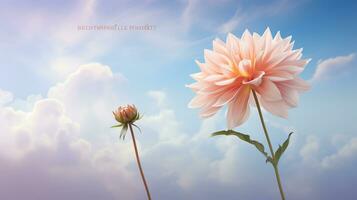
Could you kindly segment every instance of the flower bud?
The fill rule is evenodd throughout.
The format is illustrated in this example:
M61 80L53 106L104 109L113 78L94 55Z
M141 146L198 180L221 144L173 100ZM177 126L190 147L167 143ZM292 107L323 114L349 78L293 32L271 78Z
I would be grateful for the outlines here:
M124 105L126 106L121 106L115 111L113 111L113 114L116 120L117 121L122 124L125 124L132 123L137 120L139 119L139 115L135 106L133 105Z

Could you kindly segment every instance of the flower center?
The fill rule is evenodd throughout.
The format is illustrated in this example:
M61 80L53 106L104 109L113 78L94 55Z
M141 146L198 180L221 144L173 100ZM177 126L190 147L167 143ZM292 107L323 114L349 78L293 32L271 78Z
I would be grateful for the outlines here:
M247 59L244 59L240 61L238 65L238 69L240 76L242 76L248 79L252 78L254 74L255 69L254 64L251 60Z

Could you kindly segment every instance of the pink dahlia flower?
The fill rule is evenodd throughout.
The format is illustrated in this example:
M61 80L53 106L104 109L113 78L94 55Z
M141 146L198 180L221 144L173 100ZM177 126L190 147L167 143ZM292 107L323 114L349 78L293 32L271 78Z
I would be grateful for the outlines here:
M201 117L209 117L215 114L220 108L226 104L228 105L227 118L227 125L229 129L239 126L247 120L250 110L249 106L250 102L254 102L251 90L255 91L262 106L268 111L275 115L282 117L287 118L289 108L296 107L298 103L299 93L308 89L309 85L298 76L303 70L309 59L301 59L302 55L302 49L293 50L293 43L290 36L286 38L282 38L279 31L273 39L270 29L268 27L262 36L256 33L251 34L247 29L239 39L232 34L228 34L226 42L216 39L213 42L213 50L204 50L204 63L196 62L202 71L191 75L197 82L187 86L198 94L189 102L189 107L194 108L201 108Z

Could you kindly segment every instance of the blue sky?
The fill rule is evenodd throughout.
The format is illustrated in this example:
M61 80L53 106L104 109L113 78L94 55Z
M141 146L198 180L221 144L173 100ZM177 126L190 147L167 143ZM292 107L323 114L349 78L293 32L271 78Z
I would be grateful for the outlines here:
M304 0L300 1L280 0L269 1L197 0L162 1L153 0L141 1L105 1L91 0L39 2L2 0L0 8L0 22L2 26L0 33L0 137L0 194L9 199L144 199L144 193L137 171L129 138L124 142L118 140L118 130L108 129L114 122L110 112L117 106L124 103L135 103L145 115L139 123L143 131L138 137L144 167L155 199L278 199L278 194L272 169L254 149L232 138L210 138L209 133L225 128L224 110L208 120L198 118L198 110L187 109L187 104L194 95L185 85L194 81L188 75L199 71L194 59L203 61L203 49L212 49L212 40L216 38L224 39L229 31L240 37L245 29L261 34L268 26L275 35L278 30L285 37L292 35L296 48L304 48L303 57L312 59L301 76L312 84L312 89L301 95L299 107L291 110L287 121L264 112L275 147L286 138L287 133L294 130L291 145L281 161L281 172L288 199L355 199L357 194L353 187L357 182L354 167L357 163L357 130L354 124L357 117L356 96L356 75L357 28L355 24L357 4L352 1L320 1ZM102 25L153 25L157 28L152 31L77 31L77 25ZM236 129L250 133L255 138L264 141L256 112L253 111L247 123Z

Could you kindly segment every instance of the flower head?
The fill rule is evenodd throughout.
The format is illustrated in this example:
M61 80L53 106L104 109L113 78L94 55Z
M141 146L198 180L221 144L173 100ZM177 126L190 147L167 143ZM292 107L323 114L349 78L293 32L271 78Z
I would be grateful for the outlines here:
M121 106L115 111L113 111L113 114L115 118L118 122L123 124L127 123L131 123L138 119L139 114L138 113L136 108L135 105L124 105L126 106Z
M288 114L288 109L297 106L298 102L299 93L308 89L309 85L298 76L304 69L309 60L301 59L302 55L302 49L293 50L293 46L294 42L291 42L291 36L286 38L282 38L279 32L273 37L269 28L261 36L256 33L251 34L247 29L239 39L232 34L228 34L226 42L216 39L213 42L213 50L205 50L204 55L205 63L196 62L202 71L191 75L197 82L187 86L198 94L189 102L189 107L194 108L201 108L201 117L209 117L213 115L222 107L226 104L228 105L227 118L227 124L229 129L239 126L247 120L250 111L249 102L253 102L252 97L251 90L255 91L263 107L268 111L275 115L286 118Z
M120 123L117 125L112 126L112 128L121 127L122 127L122 130L120 136L121 137L125 138L125 135L129 125L133 125L137 127L134 123L136 121L139 119L140 119L140 115L137 110L135 106L136 105L127 105L123 106L119 106L119 107L117 110L113 111L113 115L114 115L116 121Z

